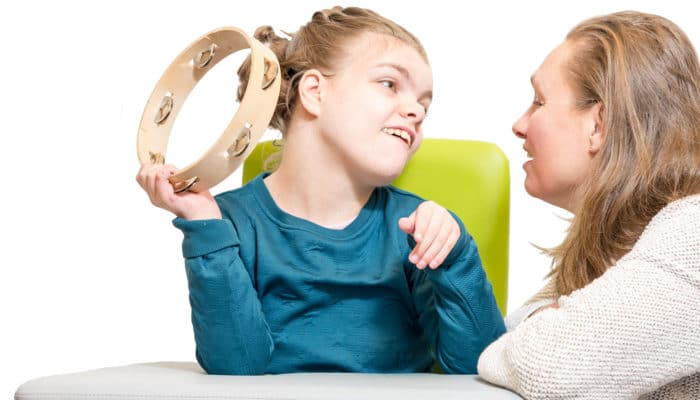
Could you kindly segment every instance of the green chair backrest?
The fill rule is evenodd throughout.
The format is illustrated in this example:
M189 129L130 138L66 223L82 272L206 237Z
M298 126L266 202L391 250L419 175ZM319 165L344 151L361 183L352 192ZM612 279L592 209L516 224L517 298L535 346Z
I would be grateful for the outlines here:
M403 172L393 184L398 187L434 201L452 211L461 218L470 234L474 237L486 272L492 284L497 302L502 314L505 316L507 301L509 223L509 211L510 201L508 160L497 145L485 142L448 139L438 139L426 138ZM246 160L243 169L243 185L263 171L263 166L271 155L280 150L272 141L260 142Z

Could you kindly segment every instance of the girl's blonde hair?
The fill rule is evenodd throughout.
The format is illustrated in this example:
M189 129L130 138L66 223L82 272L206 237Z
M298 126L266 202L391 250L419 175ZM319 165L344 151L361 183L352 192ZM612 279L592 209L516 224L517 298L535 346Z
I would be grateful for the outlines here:
M416 37L396 23L370 10L356 7L335 7L330 9L315 12L310 21L296 32L288 34L291 39L279 37L270 26L261 26L254 32L254 37L271 48L277 57L280 64L283 79L276 110L269 126L279 130L284 134L293 111L297 97L299 79L308 69L318 69L325 73L334 70L333 63L343 56L344 48L349 41L366 32L389 35L415 48L427 63L427 57L424 49ZM240 82L237 99L242 99L248 79L250 62L246 60L238 71Z
M584 110L600 103L604 137L602 148L596 156L580 203L566 237L561 245L546 252L553 257L553 269L550 273L559 295L565 295L588 284L601 275L631 249L652 217L671 201L700 192L700 71L697 55L690 41L677 25L660 16L628 11L593 18L580 23L566 37L576 48L564 69L575 95L578 109Z

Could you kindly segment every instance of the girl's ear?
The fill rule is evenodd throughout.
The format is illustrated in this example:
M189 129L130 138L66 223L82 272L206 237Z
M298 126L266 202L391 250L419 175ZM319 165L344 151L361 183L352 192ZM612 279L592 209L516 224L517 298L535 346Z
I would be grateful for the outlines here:
M603 115L603 109L602 104L598 101L592 108L589 112L591 113L591 118L593 118L594 126L592 131L589 136L589 152L593 155L597 153L601 149L605 136L605 129Z
M304 73L300 79L298 87L299 89L299 99L302 106L308 113L316 117L320 114L322 98L325 90L326 80L322 73L315 69L309 69Z

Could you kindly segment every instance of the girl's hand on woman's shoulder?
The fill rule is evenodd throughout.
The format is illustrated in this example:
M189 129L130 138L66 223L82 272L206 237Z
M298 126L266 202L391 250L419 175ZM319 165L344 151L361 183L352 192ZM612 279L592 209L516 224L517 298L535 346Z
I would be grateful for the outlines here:
M173 213L177 216L188 220L209 219L221 219L221 213L218 205L209 191L197 192L189 192L175 193L173 187L169 181L169 177L177 170L174 165L145 163L141 167L136 177L137 182L148 195L152 204Z
M442 264L460 237L460 229L458 223L448 210L432 201L424 201L410 216L399 219L399 227L406 233L413 236L416 244L408 259L420 269L424 269L427 265L430 269L436 269Z

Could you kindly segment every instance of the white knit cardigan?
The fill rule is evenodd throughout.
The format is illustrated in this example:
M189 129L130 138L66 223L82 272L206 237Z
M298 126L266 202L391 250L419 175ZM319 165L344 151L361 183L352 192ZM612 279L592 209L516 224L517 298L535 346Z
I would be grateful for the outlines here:
M479 374L483 379L515 391L526 399L700 399L700 195L693 195L669 204L652 219L631 251L600 277L585 287L558 299L559 307L545 309L531 316L489 346L481 355L478 365Z

